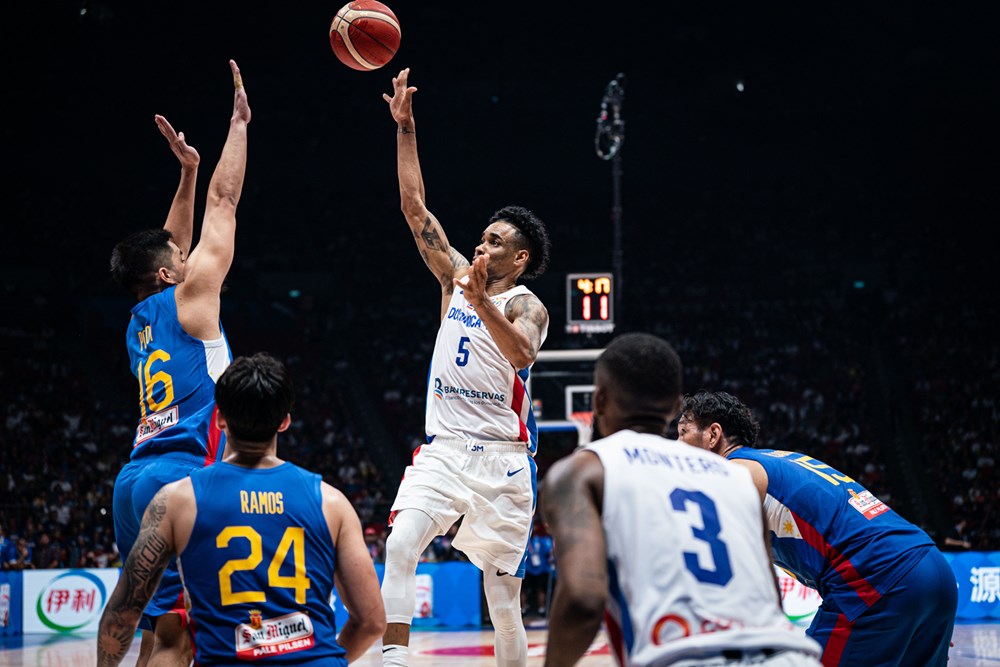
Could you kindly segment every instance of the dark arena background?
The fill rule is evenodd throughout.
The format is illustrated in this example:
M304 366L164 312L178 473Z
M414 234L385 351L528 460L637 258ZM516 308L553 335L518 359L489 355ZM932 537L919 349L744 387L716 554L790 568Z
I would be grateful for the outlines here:
M139 410L123 338L133 300L108 277L113 244L133 230L162 225L179 178L178 164L152 119L162 113L200 154L195 239L209 179L225 138L232 102L229 57L240 65L252 110L246 180L239 205L236 256L222 299L222 321L235 356L268 350L291 367L298 389L292 428L278 439L280 456L318 472L354 501L378 560L389 507L412 449L422 441L427 369L438 323L439 287L420 259L399 207L394 123L382 98L400 68L409 67L427 203L458 250L470 257L491 212L510 203L529 207L548 224L553 258L547 273L528 284L549 308L550 328L543 350L598 350L622 332L648 331L670 340L684 360L685 391L726 390L742 398L762 421L761 445L809 453L852 476L950 552L975 552L1000 569L1000 486L996 472L1000 376L997 255L1000 50L987 9L927 3L862 6L824 4L670 3L628 5L390 2L402 26L401 48L389 64L370 73L348 69L331 52L327 34L337 3L58 1L20 4L4 29L4 241L0 335L0 535L11 547L24 538L36 569L118 567L111 514L112 484L128 453ZM593 363L538 362L538 417L565 421L562 376L585 386ZM1000 661L1000 636L987 609L951 651L954 665L992 665ZM607 327L567 326L581 317L575 275L613 277ZM54 664L27 634L4 637L0 663ZM539 476L578 442L574 431L547 430L539 436ZM544 654L544 603L525 602L534 624L532 665ZM493 664L491 658L436 657L423 664ZM491 635L474 633L465 656L492 649ZM462 558L444 542L435 545L427 561ZM93 639L83 638L77 663L90 664ZM962 522L968 548L945 542ZM1000 614L1000 589L978 601ZM613 664L597 648L586 664ZM4 553L4 575L23 568ZM596 300L588 321L603 321Z

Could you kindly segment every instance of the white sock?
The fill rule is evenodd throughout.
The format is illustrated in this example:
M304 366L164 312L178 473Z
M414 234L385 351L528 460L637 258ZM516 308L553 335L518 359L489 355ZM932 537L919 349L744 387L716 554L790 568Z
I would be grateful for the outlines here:
M387 667L406 667L408 660L408 646L396 645L385 645L382 650L383 652L383 665Z

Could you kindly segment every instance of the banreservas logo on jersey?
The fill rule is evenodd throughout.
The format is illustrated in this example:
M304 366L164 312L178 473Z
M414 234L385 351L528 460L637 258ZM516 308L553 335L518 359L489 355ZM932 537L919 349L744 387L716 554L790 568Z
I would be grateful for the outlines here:
M503 393L485 391L443 384L440 378L434 378L434 394L437 399L449 399L460 398L490 401L500 405L504 404L507 396Z
M235 629L236 652L240 659L253 659L311 649L315 644L313 626L310 618L306 613L297 612L271 619L263 619L260 610L251 610L249 622L239 624Z

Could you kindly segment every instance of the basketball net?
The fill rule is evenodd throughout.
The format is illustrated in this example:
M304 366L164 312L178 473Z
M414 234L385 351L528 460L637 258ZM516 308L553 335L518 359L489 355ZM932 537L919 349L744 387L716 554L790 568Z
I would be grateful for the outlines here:
M593 411L574 411L569 414L569 421L577 425L578 436L578 446L582 446L589 443L592 439Z

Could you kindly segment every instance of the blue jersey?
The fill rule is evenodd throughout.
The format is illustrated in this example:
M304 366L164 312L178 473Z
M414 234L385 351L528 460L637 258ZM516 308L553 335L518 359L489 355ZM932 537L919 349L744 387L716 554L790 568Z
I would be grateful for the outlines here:
M233 359L225 334L215 341L202 341L185 332L178 319L175 297L176 286L144 299L132 308L132 317L128 325L126 341L132 371L139 383L140 416L131 454L133 459L151 454L178 451L205 456L207 464L213 462L222 449L222 435L214 425L215 382Z
M904 519L850 477L802 453L743 447L729 454L727 458L753 460L761 464L768 475L767 495L764 505L772 537L775 563L792 574L805 585L815 588L826 602L834 604L851 622L874 604L935 545L924 531Z
M287 462L270 469L249 469L221 462L191 473L198 511L189 542L179 557L194 641L196 665L229 665L247 660L264 665L346 665L345 650L337 643L335 615L330 603L334 587L336 551L322 508L321 477Z

